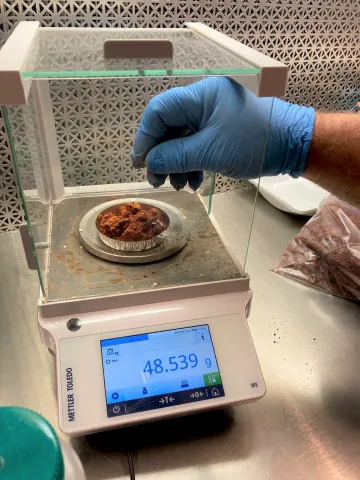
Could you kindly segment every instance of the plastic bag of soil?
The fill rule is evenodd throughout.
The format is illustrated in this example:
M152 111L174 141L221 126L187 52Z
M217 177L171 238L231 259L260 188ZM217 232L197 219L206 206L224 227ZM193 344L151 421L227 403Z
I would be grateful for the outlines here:
M360 301L360 210L346 203L331 195L322 202L317 213L312 217L290 244L280 259L271 271L299 281L322 290L333 295L343 297L348 299Z

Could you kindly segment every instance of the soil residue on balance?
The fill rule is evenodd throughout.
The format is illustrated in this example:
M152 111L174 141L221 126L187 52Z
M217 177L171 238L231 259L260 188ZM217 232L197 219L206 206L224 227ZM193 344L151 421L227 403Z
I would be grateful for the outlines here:
M161 214L158 208L152 207L146 209L140 204L135 201L130 203L122 204L113 211L102 213L97 217L96 225L99 231L104 235L115 240L127 242L148 240L165 231L166 227L161 220Z

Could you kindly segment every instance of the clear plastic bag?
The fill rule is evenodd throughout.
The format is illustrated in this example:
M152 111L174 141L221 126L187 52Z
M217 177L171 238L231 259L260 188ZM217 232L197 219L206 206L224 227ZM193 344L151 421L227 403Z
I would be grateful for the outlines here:
M360 301L360 210L340 200L334 196L330 195L321 204L318 211L301 230L288 247L281 258L270 271L286 276L322 290L330 294L353 300Z

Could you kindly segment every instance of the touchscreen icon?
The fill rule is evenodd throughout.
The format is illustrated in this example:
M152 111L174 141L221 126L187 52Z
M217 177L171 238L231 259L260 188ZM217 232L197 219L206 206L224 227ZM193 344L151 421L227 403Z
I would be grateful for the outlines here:
M215 388L214 387L211 391L212 396L219 396L219 390Z

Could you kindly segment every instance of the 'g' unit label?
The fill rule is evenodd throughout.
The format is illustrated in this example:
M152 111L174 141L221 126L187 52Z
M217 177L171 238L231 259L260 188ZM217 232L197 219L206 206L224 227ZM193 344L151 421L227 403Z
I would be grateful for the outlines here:
M68 367L70 368L66 368L65 374L66 376L67 406L67 411L68 421L71 422L75 421L75 406L74 391L73 393L74 387L74 380L73 375L72 368Z

